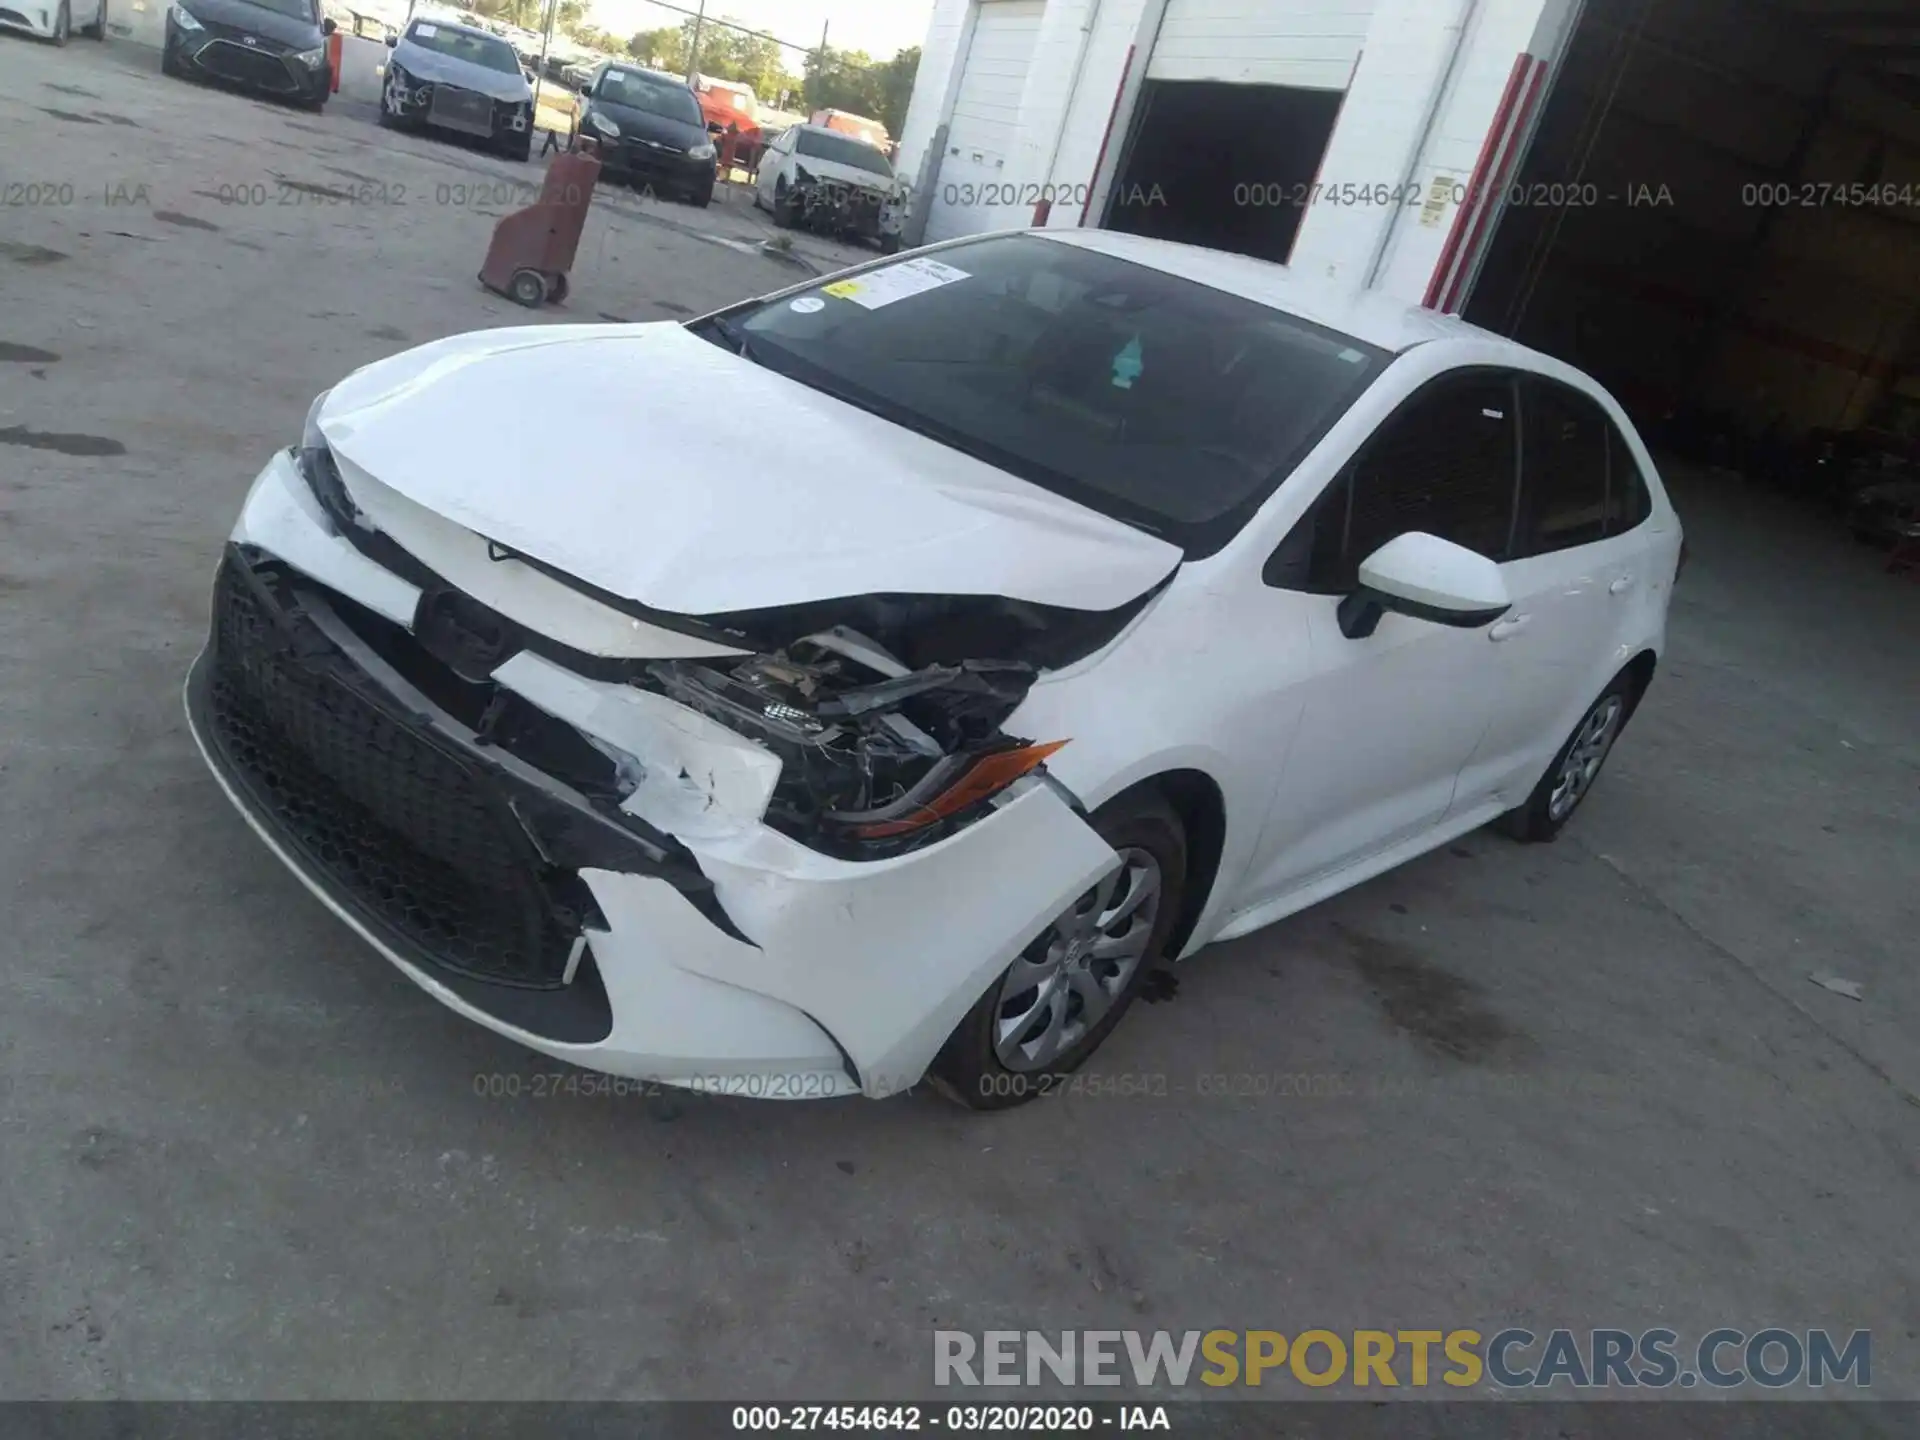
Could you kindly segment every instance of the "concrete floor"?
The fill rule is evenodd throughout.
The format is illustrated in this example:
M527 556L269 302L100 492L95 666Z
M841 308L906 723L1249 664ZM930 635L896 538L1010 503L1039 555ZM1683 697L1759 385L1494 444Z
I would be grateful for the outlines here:
M1920 1399L1920 997L1916 590L1813 519L1708 476L1675 487L1696 551L1675 602L1671 658L1591 803L1557 846L1521 848L1485 833L1185 966L1173 997L1136 1010L1100 1057L1099 1074L1165 1076L1163 1099L1070 1094L999 1117L972 1117L928 1096L795 1106L709 1099L485 1098L489 1079L553 1068L445 1012L356 942L265 853L206 776L182 727L177 689L204 630L209 575L241 494L266 453L292 439L311 396L354 365L446 333L529 318L473 284L501 186L539 171L375 130L350 99L317 119L159 78L151 51L77 41L65 51L0 41L0 128L33 144L8 147L6 180L54 185L54 202L0 209L0 852L7 986L0 1012L0 1397L594 1398L926 1395L934 1328L1391 1328L1823 1326L1874 1332L1873 1396ZM749 252L762 227L740 198L703 212L624 199L594 208L567 318L676 316L787 282L797 271ZM1335 1077L1333 1098L1204 1097L1200 1075ZM372 203L339 205L298 186L371 187ZM1860 1003L1809 984L1812 970L1862 982Z

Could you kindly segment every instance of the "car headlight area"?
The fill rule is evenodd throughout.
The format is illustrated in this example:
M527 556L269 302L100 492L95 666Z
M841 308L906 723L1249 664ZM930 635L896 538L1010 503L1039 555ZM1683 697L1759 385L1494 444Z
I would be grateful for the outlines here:
M350 492L316 425L321 397L297 446L274 457L255 480L222 564L209 643L189 677L188 710L196 740L229 796L284 863L365 939L443 1004L535 1050L610 1074L780 1097L895 1092L914 1083L984 988L1067 905L1119 862L1039 766L1056 745L998 736L1019 678L980 672L906 672L851 633L826 633L777 655L674 655L623 663L570 651L451 585L386 539L377 511L410 503L356 472Z

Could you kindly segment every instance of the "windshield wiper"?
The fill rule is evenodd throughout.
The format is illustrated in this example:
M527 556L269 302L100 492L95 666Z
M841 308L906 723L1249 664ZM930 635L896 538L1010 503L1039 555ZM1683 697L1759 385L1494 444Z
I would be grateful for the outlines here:
M738 356L752 363L764 365L764 361L754 353L750 339L741 327L725 317L716 317L709 322L713 329Z

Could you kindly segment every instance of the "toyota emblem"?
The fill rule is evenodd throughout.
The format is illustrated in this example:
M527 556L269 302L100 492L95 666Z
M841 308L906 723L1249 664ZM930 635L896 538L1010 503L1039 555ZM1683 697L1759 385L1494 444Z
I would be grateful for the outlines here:
M257 47L257 40L251 36L245 36L243 39L243 44L248 47Z

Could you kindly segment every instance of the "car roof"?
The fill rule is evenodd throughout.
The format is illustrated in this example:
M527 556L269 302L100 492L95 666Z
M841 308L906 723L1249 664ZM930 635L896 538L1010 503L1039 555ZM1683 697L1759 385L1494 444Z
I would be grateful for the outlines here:
M1323 282L1285 265L1237 254L1108 230L1073 228L1017 231L1088 249L1189 279L1297 316L1395 353L1426 342L1447 339L1468 339L1505 346L1519 355L1533 355L1525 347L1452 316L1409 304L1378 291L1363 291Z

